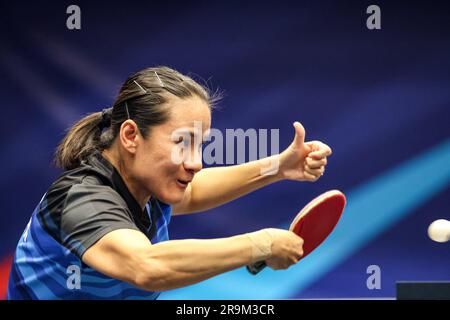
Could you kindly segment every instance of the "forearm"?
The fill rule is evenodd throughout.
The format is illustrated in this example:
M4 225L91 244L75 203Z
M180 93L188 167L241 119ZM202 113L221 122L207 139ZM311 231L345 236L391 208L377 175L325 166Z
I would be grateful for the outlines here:
M260 252L255 253L254 244L248 234L228 238L201 240L175 240L159 243L151 246L146 255L139 265L138 271L141 275L138 285L148 290L155 291L162 291L181 287L196 283L217 275L240 267L251 263L255 261L255 256L259 255L264 258Z
M190 285L231 270L260 261L264 261L273 258L272 247L279 251L281 241L278 245L274 244L275 239L281 239L292 236L294 234L285 230L273 229L265 229L228 238L198 240L194 239L184 240L174 240L152 244L144 234L134 229L118 229L105 235L85 252L82 257L84 263L101 273L113 278L130 283L139 288L149 291L162 291Z
M282 179L277 171L278 165L278 154L270 157L253 161L239 165L208 168L197 173L192 183L188 209L189 212L193 212L202 211L219 206L254 191L267 185ZM268 171L272 173L268 175Z

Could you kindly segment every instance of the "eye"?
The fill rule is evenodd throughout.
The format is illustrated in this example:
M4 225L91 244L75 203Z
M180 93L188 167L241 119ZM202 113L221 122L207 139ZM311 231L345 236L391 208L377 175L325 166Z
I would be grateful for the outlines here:
M189 141L184 139L185 138L181 137L180 138L177 143L178 144L180 144L184 147L189 147Z

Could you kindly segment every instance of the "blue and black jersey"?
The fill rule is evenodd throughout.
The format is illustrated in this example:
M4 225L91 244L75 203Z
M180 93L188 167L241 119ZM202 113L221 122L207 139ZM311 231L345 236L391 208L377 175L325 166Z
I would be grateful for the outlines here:
M171 214L171 206L152 197L143 210L129 191L117 170L98 152L94 152L87 160L82 162L78 168L64 172L62 176L51 185L34 211L28 224L17 245L8 286L8 299L156 299L160 292L150 292L139 289L128 283L112 278L100 273L84 264L81 259L84 252L106 234L116 229L134 229L143 232L153 244L168 240L168 226Z

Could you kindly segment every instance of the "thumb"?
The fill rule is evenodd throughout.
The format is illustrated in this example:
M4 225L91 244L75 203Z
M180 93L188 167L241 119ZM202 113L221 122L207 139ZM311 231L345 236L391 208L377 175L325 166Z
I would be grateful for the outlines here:
M305 130L301 123L297 121L293 123L293 125L295 130L295 134L294 143L297 147L302 148L303 148L305 140Z

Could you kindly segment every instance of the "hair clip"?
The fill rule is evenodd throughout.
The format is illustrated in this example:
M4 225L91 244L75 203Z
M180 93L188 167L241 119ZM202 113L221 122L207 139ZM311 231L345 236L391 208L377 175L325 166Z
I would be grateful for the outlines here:
M147 93L147 89L146 91L138 82L134 80L134 83L145 93Z
M160 78L156 71L154 71L155 74L162 88L163 86L164 88L164 84Z
M128 119L131 119L130 116L127 103L125 100L125 108L127 113Z

